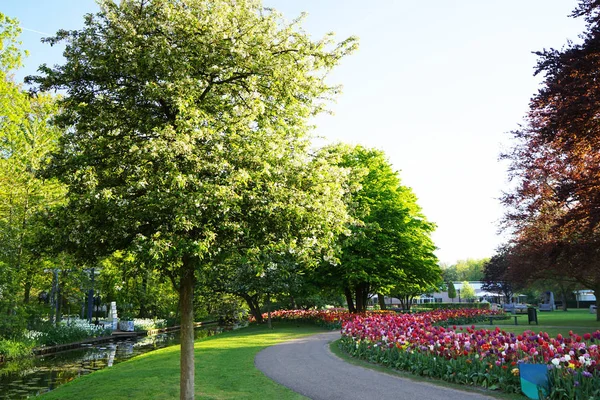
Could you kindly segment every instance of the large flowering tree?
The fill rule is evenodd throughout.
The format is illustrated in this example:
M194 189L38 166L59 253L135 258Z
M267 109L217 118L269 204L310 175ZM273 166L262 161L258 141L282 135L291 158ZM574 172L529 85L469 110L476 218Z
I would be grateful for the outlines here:
M57 123L68 130L46 174L60 178L68 187L68 204L63 210L66 245L83 257L98 258L121 248L138 253L145 263L156 266L177 285L180 296L182 335L181 370L181 399L194 398L193 293L197 275L220 259L237 253L250 259L269 247L281 252L299 247L325 247L332 234L323 234L344 222L344 210L334 202L338 181L318 172L312 173L302 166L308 158L307 118L323 110L323 101L338 90L324 82L325 74L356 46L354 38L335 44L330 35L314 42L299 27L299 21L285 22L277 12L263 8L258 0L126 0L119 2L99 1L100 13L85 15L85 27L76 31L61 31L45 41L51 44L65 42L65 64L57 67L40 66L41 75L28 79L41 90L58 89L65 93Z

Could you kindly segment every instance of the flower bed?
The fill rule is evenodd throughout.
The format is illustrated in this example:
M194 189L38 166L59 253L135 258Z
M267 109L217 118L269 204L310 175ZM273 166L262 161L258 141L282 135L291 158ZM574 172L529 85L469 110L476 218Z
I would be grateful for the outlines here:
M341 329L343 320L351 318L352 314L348 313L348 311L344 309L331 309L327 310L280 310L271 312L271 317L272 321L292 321L313 323L326 328L327 329ZM268 315L263 313L263 319L267 319ZM251 316L250 322L255 322Z
M574 335L564 338L559 335L554 339L542 332L538 334L527 329L521 336L506 332L497 328L493 330L439 326L442 321L465 321L471 318L485 317L483 310L439 310L420 314L406 315L377 315L355 316L343 322L341 346L345 351L356 357L420 375L439 378L450 382L501 390L516 393L520 392L519 369L520 362L548 364L550 386L549 399L573 398L600 398L600 354L595 341L600 339L600 331L582 336Z
M355 357L419 375L432 377L454 383L480 387L512 393L520 393L519 364L524 363L546 364L549 371L548 378L550 386L547 399L600 399L600 351L596 342L600 340L600 331L579 336L571 333L568 337L551 338L547 333L528 330L519 335L496 328L492 330L469 327L457 327L487 320L489 315L503 315L502 311L494 312L487 310L437 310L414 314L397 314L393 312L369 312L364 315L349 314L346 310L335 309L331 310L296 310L271 312L272 320L300 321L314 323L332 329L342 329L341 345L343 350Z

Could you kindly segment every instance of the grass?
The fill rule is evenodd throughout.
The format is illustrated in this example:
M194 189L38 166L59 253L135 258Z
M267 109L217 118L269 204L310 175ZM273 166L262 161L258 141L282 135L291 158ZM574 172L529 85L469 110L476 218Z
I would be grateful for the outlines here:
M528 329L537 332L541 331L546 332L551 336L555 336L560 333L564 336L568 336L570 330L579 335L593 332L600 329L600 322L596 320L596 315L591 313L586 309L572 309L566 312L559 310L551 312L538 312L538 326L534 323L528 324L527 314L520 314L519 325L514 325L514 317L507 320L495 320L493 325L485 324L476 324L477 328L491 329L497 326L506 331L519 334Z
M272 381L254 367L254 357L260 350L277 343L321 332L324 329L310 325L301 325L286 323L273 323L274 329L270 330L265 326L254 326L199 340L195 344L195 373L196 398L211 399L304 399L306 398ZM62 386L42 396L43 400L58 399L64 400L97 399L179 399L179 346L173 346L142 355L133 359L79 378Z

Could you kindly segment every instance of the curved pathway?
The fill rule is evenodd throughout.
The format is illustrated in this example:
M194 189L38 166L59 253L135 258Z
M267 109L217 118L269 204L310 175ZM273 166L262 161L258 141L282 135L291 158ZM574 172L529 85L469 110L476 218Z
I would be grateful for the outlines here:
M448 400L467 400L492 399L492 397L477 393L455 390L379 372L347 363L329 351L329 342L339 338L341 334L337 331L319 334L278 344L267 348L258 353L255 359L255 366L273 380L313 400L394 399Z

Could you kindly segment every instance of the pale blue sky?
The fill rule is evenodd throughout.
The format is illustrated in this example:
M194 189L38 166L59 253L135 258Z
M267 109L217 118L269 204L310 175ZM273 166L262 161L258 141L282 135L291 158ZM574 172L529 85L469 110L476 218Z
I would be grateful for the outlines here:
M567 17L576 5L575 0L315 0L264 0L264 4L277 9L291 20L305 10L309 15L303 27L316 38L332 30L341 39L354 34L360 38L360 50L345 60L331 76L331 82L344 84L344 92L332 108L335 115L316 118L317 134L331 141L342 141L381 149L386 152L395 168L399 170L404 184L413 188L426 216L439 226L433 237L438 249L437 254L441 261L451 263L459 259L489 257L502 240L497 234L497 222L503 214L498 199L506 185L506 166L497 161L499 153L510 145L509 131L517 128L528 108L528 102L539 86L540 79L532 76L536 60L531 51L563 46L567 39L576 40L584 28L584 22ZM0 0L0 11L20 20L23 28L47 33L82 27L82 14L97 10L96 2L88 0ZM56 64L61 62L61 49L39 44L40 34L26 30L22 34L23 47L32 53L19 77L33 73L40 63Z

